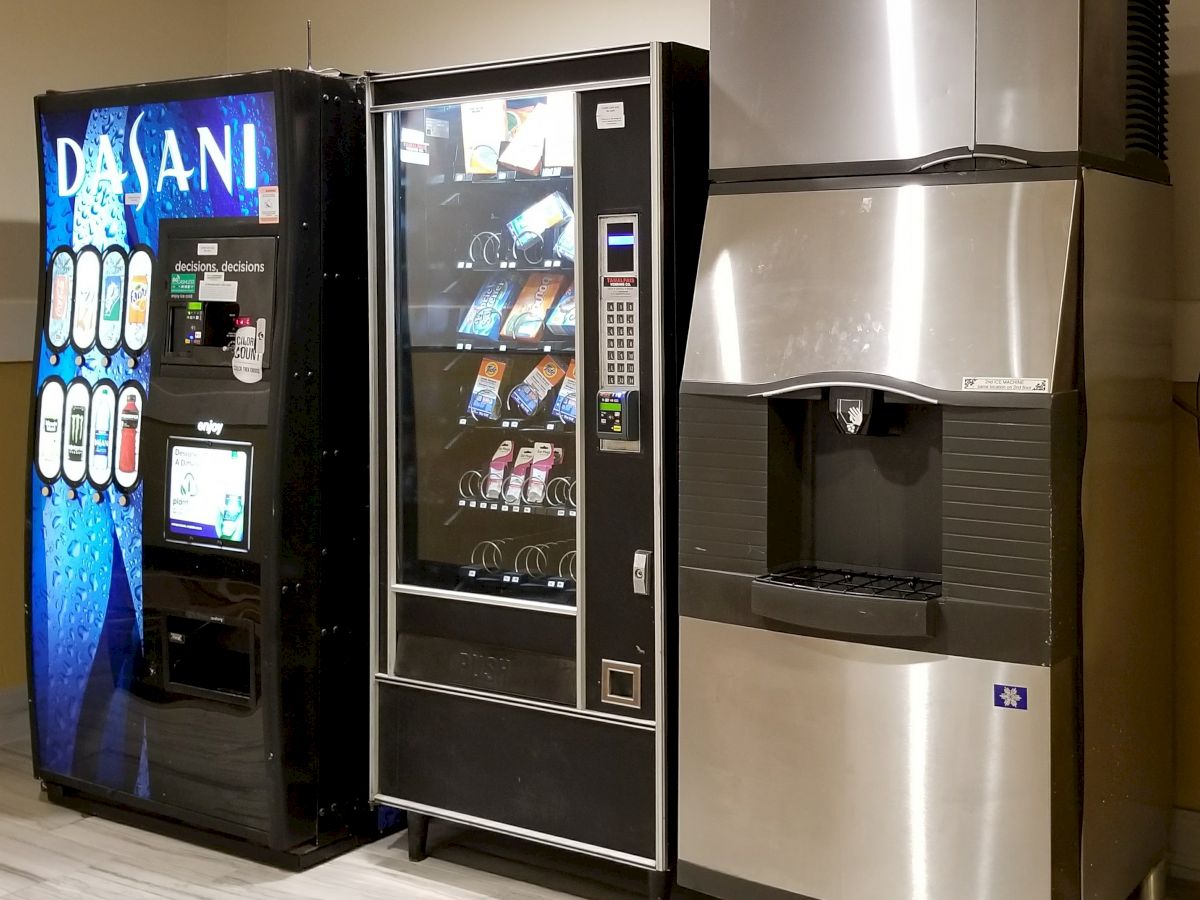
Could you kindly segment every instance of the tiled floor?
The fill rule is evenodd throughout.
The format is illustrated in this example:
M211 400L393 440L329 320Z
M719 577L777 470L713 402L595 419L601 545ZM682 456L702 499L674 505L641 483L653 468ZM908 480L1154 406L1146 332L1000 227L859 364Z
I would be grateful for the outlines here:
M641 896L639 881L623 868L605 866L572 854L558 854L492 836L445 827L430 832L433 857L417 865L408 861L404 834L389 837L345 855L305 873L293 874L65 809L47 802L31 773L27 717L21 712L0 715L0 898L7 900L50 900L54 898L142 900L146 898L267 898L273 900L343 897L370 900L555 900L578 897L588 900L627 900ZM1200 885L1173 884L1170 900L1200 900ZM676 891L677 900L697 896Z

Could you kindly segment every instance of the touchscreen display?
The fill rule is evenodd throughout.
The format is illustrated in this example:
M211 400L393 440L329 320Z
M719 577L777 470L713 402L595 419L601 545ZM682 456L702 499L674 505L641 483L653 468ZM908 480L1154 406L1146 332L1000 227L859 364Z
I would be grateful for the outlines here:
M243 550L247 544L249 525L248 497L250 466L250 445L215 442L172 442L170 447L167 530L170 536L200 543Z

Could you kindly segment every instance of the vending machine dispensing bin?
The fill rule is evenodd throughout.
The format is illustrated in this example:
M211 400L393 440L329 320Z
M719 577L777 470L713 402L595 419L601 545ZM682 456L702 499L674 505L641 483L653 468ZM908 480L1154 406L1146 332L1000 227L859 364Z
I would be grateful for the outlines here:
M342 78L278 71L40 96L36 103L43 193L42 296L36 345L30 481L28 628L34 766L53 800L288 866L304 867L351 846L366 812L366 697L355 674L366 662L367 355L356 348L365 330L365 173L361 90Z
M374 527L373 798L409 811L409 853L422 857L428 818L453 820L645 868L655 894L665 889L672 851L674 623L674 515L663 501L674 481L678 360L698 249L705 183L705 54L681 45L659 44L572 56L370 79L369 127L373 178Z
M1162 900L1172 798L1171 209L1165 150L1166 4L1139 0L1093 0L1080 4L948 0L767 3L717 0L712 5L711 188L684 366L680 418L680 884L731 900L1081 900Z

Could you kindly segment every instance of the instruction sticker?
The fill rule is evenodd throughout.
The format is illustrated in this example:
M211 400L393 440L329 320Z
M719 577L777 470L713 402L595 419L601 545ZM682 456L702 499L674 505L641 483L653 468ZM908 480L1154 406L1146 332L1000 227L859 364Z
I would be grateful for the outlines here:
M229 280L211 280L207 279L200 282L198 292L198 300L208 302L237 302L238 282Z
M244 383L256 383L261 381L266 342L266 318L258 318L256 324L241 326L236 330L232 363L234 378Z
M219 245L215 242L202 242L197 244L196 256L214 256L218 255Z
M170 273L170 295L172 299L193 299L197 293L198 278L196 273Z
M617 129L625 127L625 118L623 101L600 103L596 105L596 123L598 129Z
M279 186L266 185L258 187L259 211L259 224L278 224L280 211L279 200Z
M962 378L962 391L1008 393L1049 393L1049 378L1026 378L976 376Z

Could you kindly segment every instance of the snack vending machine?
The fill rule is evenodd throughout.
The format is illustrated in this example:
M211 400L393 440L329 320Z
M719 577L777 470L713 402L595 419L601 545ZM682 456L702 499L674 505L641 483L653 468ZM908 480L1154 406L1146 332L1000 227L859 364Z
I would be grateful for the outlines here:
M29 685L35 771L56 801L292 867L306 866L353 845L365 797L366 696L352 673L365 662L367 617L366 546L366 430L347 426L367 416L365 359L349 349L363 330L351 311L365 308L365 181L361 89L342 78L278 71L41 96L36 100L43 205L42 302L36 339L28 533Z
M663 507L664 486L674 484L678 361L698 246L705 191L706 55L687 46L655 44L568 57L372 78L368 87L373 220L375 614L372 797L409 812L411 854L421 858L429 817L454 820L643 867L660 891L672 854L668 797L673 779L674 517Z

